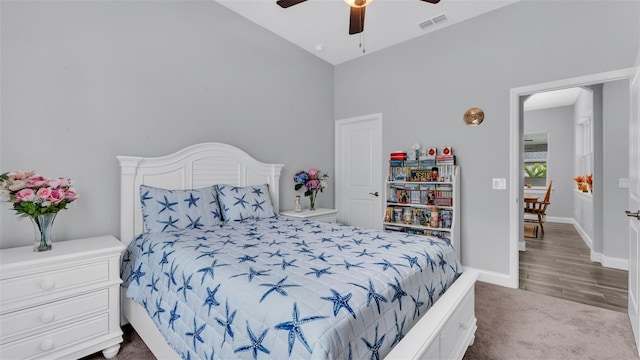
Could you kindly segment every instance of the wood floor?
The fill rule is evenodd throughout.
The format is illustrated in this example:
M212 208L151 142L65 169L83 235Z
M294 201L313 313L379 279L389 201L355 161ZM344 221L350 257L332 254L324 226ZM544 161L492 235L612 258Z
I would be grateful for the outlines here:
M627 305L628 271L606 268L597 263L590 260L590 250L572 224L552 223L548 221L545 225L545 234L543 238L540 232L537 238L525 238L526 246L526 251L519 253L520 269L519 276L521 289L621 312L627 313Z

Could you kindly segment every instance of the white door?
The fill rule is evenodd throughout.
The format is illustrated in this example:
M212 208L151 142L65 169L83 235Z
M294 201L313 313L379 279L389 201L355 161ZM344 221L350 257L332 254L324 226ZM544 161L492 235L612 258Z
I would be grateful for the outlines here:
M370 228L381 229L383 216L382 205L384 192L382 187L384 178L381 171L382 119L381 114L373 114L364 116L336 121L335 134L335 144L336 197L335 202L338 212L338 222L349 225Z
M639 266L640 236L640 218L638 214L640 210L640 116L640 66L639 66L631 83L631 88L630 92L631 96L631 111L629 128L630 132L629 145L629 186L628 190L629 196L628 221L630 250L629 259L629 274L628 313L630 318L635 340L640 354L640 328L639 303L640 297L639 282L640 270Z

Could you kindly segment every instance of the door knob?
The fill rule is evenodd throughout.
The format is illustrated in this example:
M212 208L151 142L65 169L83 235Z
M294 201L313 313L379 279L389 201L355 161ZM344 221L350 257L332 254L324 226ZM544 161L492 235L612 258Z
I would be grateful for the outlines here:
M636 211L635 213L627 210L625 212L627 216L631 217L635 217L636 219L640 220L640 211Z
M379 196L379 193L376 191L375 193L371 193L371 191L369 194L374 196L377 197Z

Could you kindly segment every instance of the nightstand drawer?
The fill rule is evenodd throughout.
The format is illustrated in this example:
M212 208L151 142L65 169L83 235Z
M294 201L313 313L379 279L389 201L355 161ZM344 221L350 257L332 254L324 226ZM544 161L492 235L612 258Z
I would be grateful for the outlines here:
M0 358L5 359L22 359L37 356L41 356L46 357L47 353L52 353L65 347L80 341L84 341L97 336L108 333L109 329L109 315L107 313L79 322L43 333L34 334L27 338L5 344L0 349Z
M6 314L0 316L0 344L23 338L27 338L34 333L39 333L50 328L62 325L66 322L82 320L92 314L101 313L106 313L109 308L109 289L103 289L98 291L71 298L65 299L28 309Z
M101 260L94 263L87 263L64 268L59 268L47 272L5 279L0 282L0 286L2 289L0 296L0 302L5 305L11 302L24 298L31 298L62 291L69 289L108 281L109 279L109 262L106 260Z

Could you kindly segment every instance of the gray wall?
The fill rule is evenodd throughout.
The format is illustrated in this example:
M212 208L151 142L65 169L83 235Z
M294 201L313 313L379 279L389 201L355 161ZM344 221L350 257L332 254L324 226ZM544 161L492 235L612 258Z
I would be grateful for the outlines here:
M547 168L548 181L553 180L551 201L551 205L547 208L547 216L571 219L573 210L573 190L576 186L573 180L573 169L574 149L573 134L574 130L573 117L573 106L564 106L560 107L528 111L524 112L524 133L548 133L548 151Z
M241 17L212 1L97 1L13 2L1 1L1 98L0 171L35 170L45 175L71 177L75 182L80 198L56 218L54 240L119 233L119 170L116 155L160 156L199 142L220 141L240 147L261 161L285 163L281 185L281 209L292 208L294 194L292 176L296 170L317 167L333 175L333 66ZM0 204L0 248L33 243L33 228L28 220L18 221L7 203ZM318 206L333 207L333 177L330 186L318 199Z
M603 85L603 145L604 152L603 161L603 180L601 184L602 189L594 188L594 192L603 191L603 221L602 254L608 257L624 259L628 259L629 254L628 229L628 221L624 214L628 204L628 189L619 187L619 178L628 178L629 150L629 127L630 101L629 88L630 84L628 80L607 83Z
M54 234L59 239L119 233L119 172L115 155L162 155L201 141L220 141L239 146L263 161L284 163L281 208L291 208L294 193L289 179L295 171L313 166L333 172L333 120L381 112L384 118L383 154L418 142L425 146L452 146L462 167L461 216L464 265L507 274L509 265L508 192L491 190L492 177L509 178L509 92L511 88L630 67L637 56L640 39L637 1L550 1L524 0L493 12L334 67L210 1L1 2L1 51L0 170L33 169L50 176L69 176L76 181L81 198L57 219ZM5 204L0 209L0 247L30 244L33 232L28 221L18 221ZM475 129L462 125L462 113L472 106L481 106L487 114L485 122ZM333 182L319 200L319 206L333 206Z
M509 274L509 206L508 191L491 189L492 178L509 178L509 137L510 119L509 92L512 88L626 68L633 65L640 41L638 31L638 1L531 1L525 0L459 24L337 66L335 73L335 118L340 119L378 112L383 114L383 154L419 142L424 146L452 146L461 166L461 219L462 261L465 265L504 274ZM483 108L486 115L484 123L476 128L463 126L462 116L467 109L475 106Z

